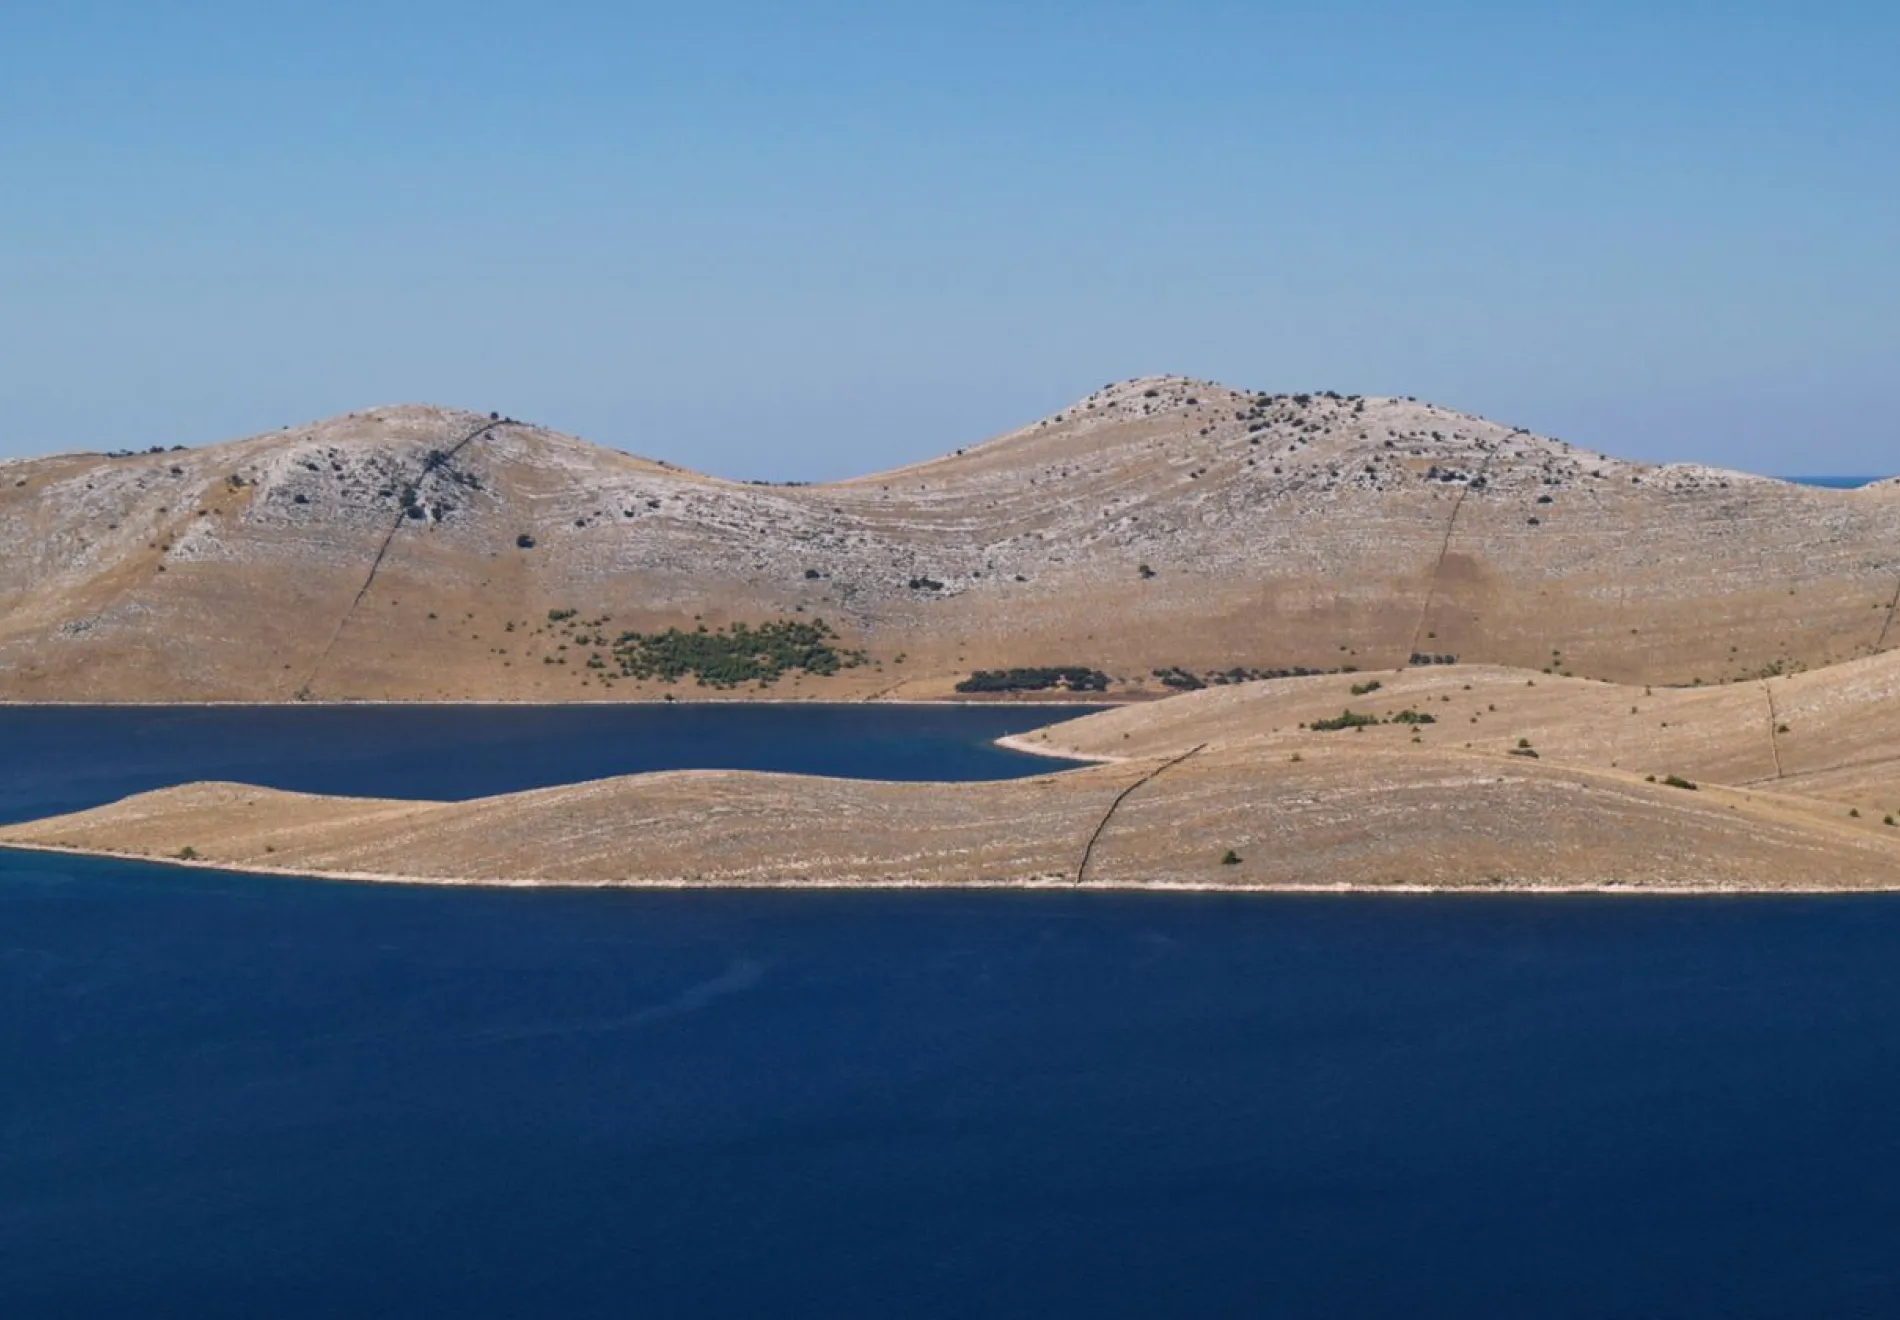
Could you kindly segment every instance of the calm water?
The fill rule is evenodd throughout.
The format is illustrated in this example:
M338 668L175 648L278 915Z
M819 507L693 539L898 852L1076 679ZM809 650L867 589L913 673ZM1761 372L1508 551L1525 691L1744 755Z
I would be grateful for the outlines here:
M1869 1316L1900 1313L1900 903L1886 899L1330 898L1042 893L536 893L365 886L226 875L0 851L0 1316L690 1315ZM452 797L663 764L741 764L881 775L969 777L1047 769L981 744L1045 715L1021 710L482 710L0 711L0 807L24 815L211 773L303 788Z
M1857 489L1885 478L1875 476L1790 476L1781 479L1799 484L1840 489Z
M11 1316L680 1315L1874 1316L1899 1310L1900 905L1881 900L1332 899L1044 894L692 894L448 891L256 879L0 853L0 1313Z
M95 806L133 793L193 780L225 779L291 790L385 797L454 800L635 772L679 768L738 768L900 780L998 779L1048 772L1056 762L994 747L990 740L1098 707L787 705L680 705L608 706L73 708L0 707L0 823Z

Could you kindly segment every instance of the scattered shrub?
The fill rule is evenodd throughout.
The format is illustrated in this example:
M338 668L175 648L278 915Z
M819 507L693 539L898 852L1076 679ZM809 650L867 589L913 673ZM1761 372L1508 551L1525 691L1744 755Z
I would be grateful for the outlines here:
M673 682L692 674L701 685L727 689L750 682L768 686L787 671L798 670L824 676L867 662L863 652L835 647L836 634L822 619L810 621L779 620L754 627L742 622L714 631L701 626L691 633L672 628L653 634L622 632L610 647L620 677ZM557 615L571 618L573 610Z
M1309 727L1315 731L1337 731L1349 728L1360 728L1377 725L1383 722L1379 717L1345 708L1339 716L1314 721Z
M1077 666L1034 668L1017 668L1005 670L979 670L955 686L957 691L963 693L996 693L1045 690L1059 688L1071 692L1104 692L1110 679L1100 670Z

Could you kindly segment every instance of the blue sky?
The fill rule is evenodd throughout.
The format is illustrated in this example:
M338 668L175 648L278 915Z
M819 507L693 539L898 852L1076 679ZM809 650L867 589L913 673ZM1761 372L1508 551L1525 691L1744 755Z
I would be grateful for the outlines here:
M421 399L498 410L725 475L817 479L892 465L958 446L1045 414L1115 378L1173 371L1250 387L1415 395L1623 454L1790 472L1894 472L1900 440L1900 4L1405 2L690 4L8 2L0 15L0 454L223 439L373 404Z

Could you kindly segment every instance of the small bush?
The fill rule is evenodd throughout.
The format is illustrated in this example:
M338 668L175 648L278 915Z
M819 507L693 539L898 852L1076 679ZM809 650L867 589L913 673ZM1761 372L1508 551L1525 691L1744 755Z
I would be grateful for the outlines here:
M1382 688L1382 683L1377 680L1369 680L1365 682L1353 684L1350 688L1351 695L1356 696L1367 695Z
M1666 786L1693 791L1697 791L1699 787L1696 783L1674 774L1670 774L1663 778L1662 783Z
M832 644L837 636L823 620L770 622L754 627L742 622L712 632L702 624L691 634L672 627L661 633L623 632L611 642L611 658L621 678L658 680L670 684L692 675L701 686L726 689L745 683L771 684L787 671L802 671L825 677L867 662L862 651L840 649Z
M1238 854L1232 849L1227 849L1220 860L1222 865L1236 865L1240 864L1242 860Z
M993 671L979 670L956 685L956 691L964 693L992 693L1047 690L1051 688L1061 688L1070 692L1101 692L1106 690L1110 678L1100 670L1076 666L1024 668Z

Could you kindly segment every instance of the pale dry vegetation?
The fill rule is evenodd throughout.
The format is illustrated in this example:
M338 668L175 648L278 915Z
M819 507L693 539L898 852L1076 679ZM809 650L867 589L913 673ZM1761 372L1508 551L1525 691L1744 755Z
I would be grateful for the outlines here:
M890 785L723 772L642 776L458 804L358 802L198 784L0 833L4 841L300 872L442 881L589 884L1046 884L1258 887L1865 888L1900 886L1900 650L1900 484L1822 491L1714 469L1636 465L1409 400L1260 395L1170 377L1114 385L1031 427L929 463L844 483L792 487L714 480L501 418L421 408L386 409L207 449L9 463L0 505L0 691L9 699L610 699L715 696L852 699L1105 694L1126 704L1016 741L1097 764L1004 785Z
M786 487L717 480L502 418L424 407L385 408L207 448L9 463L0 496L0 697L17 700L610 699L662 695L663 683L589 670L545 630L547 611L566 607L641 634L825 619L869 663L778 685L785 698L945 697L977 670L1080 668L1105 673L1119 698L1283 672L1387 669L1409 661L1498 663L1634 682L1715 684L1853 659L1887 645L1900 568L1900 487L1828 492L1714 469L1636 465L1411 400L1262 395L1169 377L1116 384L1038 424L926 464L837 484Z

